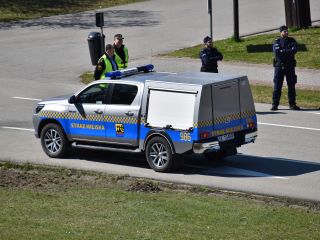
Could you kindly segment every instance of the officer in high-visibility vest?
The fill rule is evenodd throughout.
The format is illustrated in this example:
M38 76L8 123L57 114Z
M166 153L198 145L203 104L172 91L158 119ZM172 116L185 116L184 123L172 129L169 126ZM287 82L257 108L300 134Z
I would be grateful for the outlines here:
M104 78L106 73L113 71L118 70L118 68L117 64L115 60L114 47L112 44L107 44L105 49L105 53L99 60L94 72L94 76L95 80L103 79Z
M117 63L119 70L120 70L124 69L128 67L128 62L129 58L128 51L127 47L123 44L123 38L122 34L117 34L115 35L114 36L114 43L115 55L115 59Z

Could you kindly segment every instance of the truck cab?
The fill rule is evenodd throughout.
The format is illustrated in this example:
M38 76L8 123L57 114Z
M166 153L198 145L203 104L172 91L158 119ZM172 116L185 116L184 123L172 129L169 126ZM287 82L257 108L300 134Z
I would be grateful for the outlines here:
M237 153L237 148L244 144L254 142L257 136L257 120L252 96L247 76L238 76L198 72L172 73L159 73L143 69L143 73L137 68L117 72L103 80L95 81L86 86L71 96L38 102L33 118L35 136L41 139L42 148L49 157L62 157L68 153L71 143L104 148L108 150L138 152L144 152L150 167L159 172L166 172L179 168L183 165L183 156L190 153L202 154L211 159Z

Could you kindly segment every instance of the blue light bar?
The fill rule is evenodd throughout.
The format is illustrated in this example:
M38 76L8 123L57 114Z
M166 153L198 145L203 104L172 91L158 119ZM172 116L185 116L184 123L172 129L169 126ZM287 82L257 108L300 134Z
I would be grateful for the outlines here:
M152 71L154 69L154 65L150 64L142 66L133 68L132 68L121 70L114 71L106 73L105 76L106 77L110 77L108 78L114 79L123 77L131 75L138 74L140 72L144 72L146 73Z

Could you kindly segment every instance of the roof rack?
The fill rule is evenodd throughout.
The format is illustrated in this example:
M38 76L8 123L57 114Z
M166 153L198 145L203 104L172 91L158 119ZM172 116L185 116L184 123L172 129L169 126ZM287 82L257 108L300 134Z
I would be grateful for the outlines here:
M131 68L120 70L109 72L105 74L105 77L109 77L111 79L118 79L123 77L137 74L141 72L148 73L146 72L150 72L154 69L154 65L150 64L142 66L139 67Z

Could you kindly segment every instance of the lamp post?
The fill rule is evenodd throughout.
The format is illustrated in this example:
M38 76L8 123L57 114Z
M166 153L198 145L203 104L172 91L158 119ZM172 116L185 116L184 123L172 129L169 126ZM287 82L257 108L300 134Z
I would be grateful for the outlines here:
M234 21L234 40L238 42L240 41L239 34L239 7L238 0L233 0L233 5Z
M210 34L211 40L213 36L212 31L212 0L208 0L207 3L208 13L210 16Z

